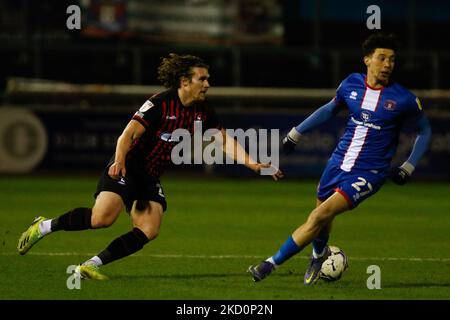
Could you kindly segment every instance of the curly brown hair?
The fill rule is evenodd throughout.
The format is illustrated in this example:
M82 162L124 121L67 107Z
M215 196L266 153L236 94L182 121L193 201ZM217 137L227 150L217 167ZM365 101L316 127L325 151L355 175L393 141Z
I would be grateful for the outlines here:
M377 32L372 34L364 41L362 47L364 57L370 55L378 48L384 48L391 49L397 52L398 46L399 48L399 43L395 34L391 33L392 34L386 34L381 32Z
M182 77L191 78L193 74L192 68L197 67L209 69L209 67L201 58L191 55L179 55L174 53L170 53L168 57L162 58L162 62L158 68L158 79L162 82L165 87L170 88L180 88L180 81Z

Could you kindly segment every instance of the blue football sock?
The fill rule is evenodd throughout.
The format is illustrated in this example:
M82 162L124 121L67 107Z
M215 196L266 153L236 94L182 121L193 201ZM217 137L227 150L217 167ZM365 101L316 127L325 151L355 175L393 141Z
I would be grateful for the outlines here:
M286 241L280 248L278 252L272 257L276 265L280 265L287 260L296 254L301 251L302 248L297 245L294 241L291 235Z
M320 236L315 238L312 242L313 249L316 254L318 255L322 254L327 244L329 237L329 235L324 235L326 236Z

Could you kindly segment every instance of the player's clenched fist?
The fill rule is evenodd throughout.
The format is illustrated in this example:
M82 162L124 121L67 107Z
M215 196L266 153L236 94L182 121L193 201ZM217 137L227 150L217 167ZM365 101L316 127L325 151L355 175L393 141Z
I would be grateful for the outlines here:
M393 182L399 185L403 185L407 183L411 175L414 170L414 166L407 162L405 162L402 166L395 168L392 169L390 173L391 178Z
M294 151L296 146L300 139L301 134L294 128L293 127L289 133L288 133L286 137L283 138L282 143L282 152L287 155L293 152Z
M125 164L120 162L114 162L110 167L108 171L109 176L114 179L120 179L120 177L125 177L126 175L126 171Z

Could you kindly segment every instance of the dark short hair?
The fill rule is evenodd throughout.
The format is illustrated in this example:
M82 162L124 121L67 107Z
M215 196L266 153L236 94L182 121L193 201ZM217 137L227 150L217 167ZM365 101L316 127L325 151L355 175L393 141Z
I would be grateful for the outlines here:
M179 55L174 53L170 53L168 57L162 58L162 62L158 68L158 80L160 80L165 87L170 88L178 88L180 85L180 81L182 77L191 78L193 74L192 68L197 67L209 69L209 67L201 58L191 55Z
M363 55L366 56L370 55L378 48L382 48L391 49L395 51L399 48L399 44L395 34L387 34L380 32L371 34L362 44Z

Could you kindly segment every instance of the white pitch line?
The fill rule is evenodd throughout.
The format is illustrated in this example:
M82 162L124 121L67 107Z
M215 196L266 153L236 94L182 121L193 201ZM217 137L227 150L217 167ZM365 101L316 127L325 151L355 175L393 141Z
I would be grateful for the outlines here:
M196 255L174 254L135 254L132 256L139 257L168 258L171 259L263 259L263 256L249 255ZM404 257L359 257L349 256L348 259L358 261L398 261L421 262L450 262L450 258L422 258L414 257L410 258ZM30 252L26 255L45 256L93 256L97 253L67 252ZM15 256L19 253L5 252L0 254L0 256ZM306 256L298 256L294 259L310 259Z

